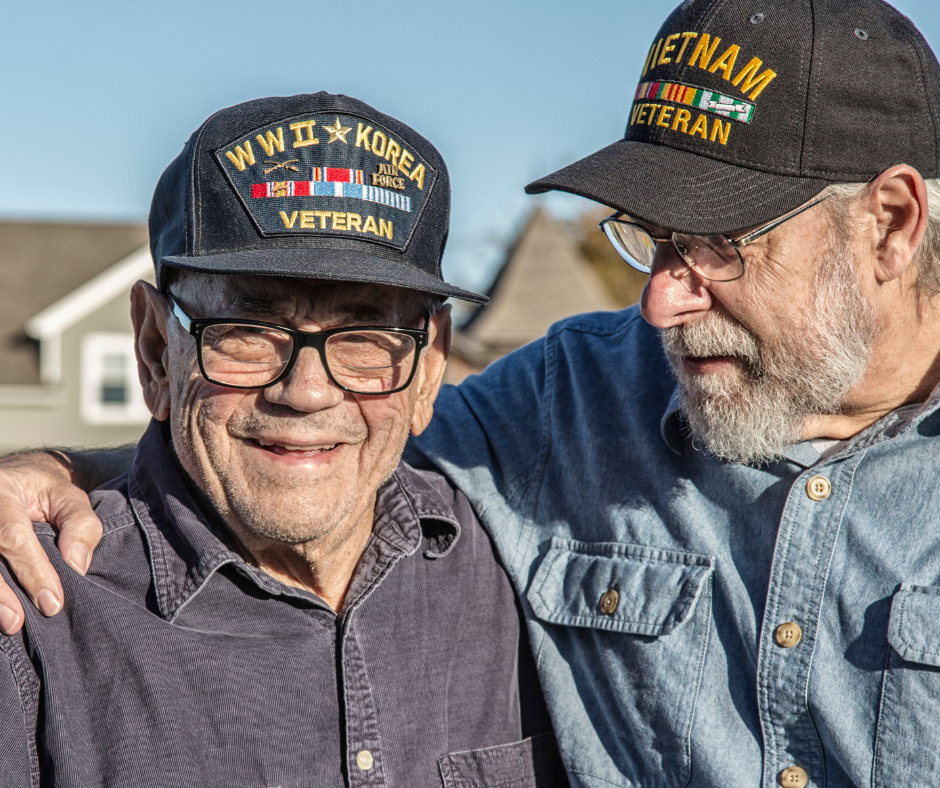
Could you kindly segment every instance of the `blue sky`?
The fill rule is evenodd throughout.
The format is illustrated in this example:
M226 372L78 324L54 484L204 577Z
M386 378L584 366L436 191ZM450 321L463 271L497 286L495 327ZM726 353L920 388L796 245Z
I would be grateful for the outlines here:
M470 287L485 287L506 241L536 201L522 193L525 183L621 137L642 63L652 39L673 4L627 0L480 0L474 3L433 0L262 1L138 0L73 2L33 0L6 4L0 43L3 108L0 142L8 161L0 178L0 219L143 221L159 174L198 125L218 108L256 97L325 90L353 95L415 127L441 150L452 174L453 214L445 275ZM913 19L931 43L940 47L940 5L934 0L905 0L894 4ZM548 202L554 211L571 212L581 204L574 198L553 197Z

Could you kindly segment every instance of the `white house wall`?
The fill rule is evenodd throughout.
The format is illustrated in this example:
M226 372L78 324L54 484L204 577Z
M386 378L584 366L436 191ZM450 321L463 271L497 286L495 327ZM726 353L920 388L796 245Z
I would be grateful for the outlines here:
M83 415L81 404L82 374L82 342L87 335L132 335L132 326L129 315L129 289L108 302L91 314L80 319L62 333L60 341L62 382L50 389L32 389L34 396L24 387L7 386L0 393L0 449L5 451L34 446L84 446L91 447L114 446L136 441L144 431L147 422L109 424L91 423L87 412Z

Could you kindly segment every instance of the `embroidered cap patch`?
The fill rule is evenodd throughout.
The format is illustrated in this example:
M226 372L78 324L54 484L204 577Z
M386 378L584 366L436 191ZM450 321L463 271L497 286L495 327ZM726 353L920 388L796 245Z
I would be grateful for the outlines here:
M386 128L357 116L332 112L291 117L255 130L214 152L228 180L263 236L312 235L347 237L381 243L404 250L438 175L416 151Z
M734 120L749 124L753 118L755 105L733 97L682 83L660 82L648 82L639 84L635 97L635 102L644 99L655 99L693 107Z

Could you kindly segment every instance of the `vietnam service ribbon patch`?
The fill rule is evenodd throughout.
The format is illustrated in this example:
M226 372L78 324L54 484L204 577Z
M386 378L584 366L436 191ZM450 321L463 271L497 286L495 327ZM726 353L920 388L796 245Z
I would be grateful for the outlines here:
M656 99L668 102L690 106L733 120L749 124L753 119L755 105L732 97L693 86L678 83L660 82L648 82L639 84L634 100L647 99Z

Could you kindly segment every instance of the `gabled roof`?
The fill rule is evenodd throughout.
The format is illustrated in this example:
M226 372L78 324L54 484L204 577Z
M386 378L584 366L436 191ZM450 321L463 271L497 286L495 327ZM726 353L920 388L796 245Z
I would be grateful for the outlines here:
M125 291L129 291L134 283L148 274L153 266L149 246L142 246L104 271L77 288L27 321L25 328L28 335L40 341L59 334Z
M48 319L53 313L45 311L147 243L146 225L61 224L33 222L0 222L0 364L0 385L35 385L41 382L36 339L27 334L26 325L31 319L44 313ZM46 320L31 326L38 331L50 330L52 325ZM97 296L86 290L85 297L90 305ZM72 314L78 314L84 307L77 308L73 298ZM59 310L59 320L65 315Z
M476 311L454 338L455 351L478 363L484 364L528 342L543 336L554 322L574 314L600 310L614 310L618 307L589 266L564 227L538 207L531 216L508 253L505 263L489 291L490 303Z

